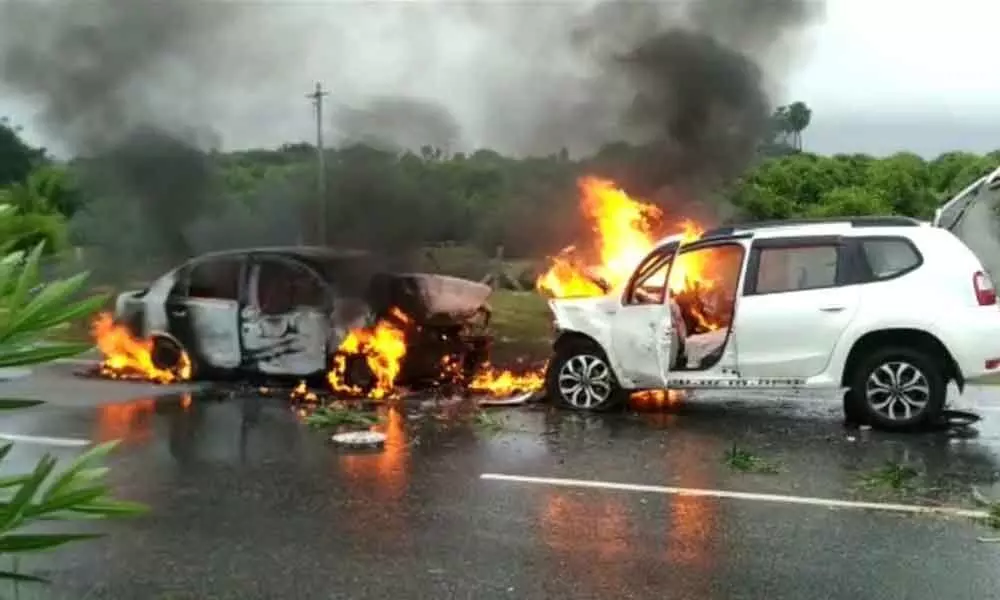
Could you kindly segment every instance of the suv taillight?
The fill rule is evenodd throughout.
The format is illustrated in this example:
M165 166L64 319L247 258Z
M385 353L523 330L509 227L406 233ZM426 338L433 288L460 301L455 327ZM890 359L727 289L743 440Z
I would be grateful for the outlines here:
M987 306L996 304L997 300L996 292L992 281L989 275L981 271L977 271L973 277L973 284L976 297L978 304L982 306Z

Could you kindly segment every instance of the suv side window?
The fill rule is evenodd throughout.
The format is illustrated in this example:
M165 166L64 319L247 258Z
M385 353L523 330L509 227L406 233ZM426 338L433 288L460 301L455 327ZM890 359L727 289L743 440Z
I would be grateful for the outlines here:
M638 305L663 304L665 297L667 277L674 255L674 249L658 252L646 258L634 272L633 279L626 290L623 300L623 305Z
M243 260L241 256L227 256L204 260L193 264L188 273L188 297L193 298L232 300L239 300L240 277Z
M901 238L885 238L883 239L861 239L861 246L862 252L870 269L871 279L876 281L891 278L904 273L915 268L921 264L922 259L919 253L909 241Z
M754 291L759 294L787 292L832 287L837 284L838 253L838 245L828 244L791 247L765 247L759 249L759 263Z

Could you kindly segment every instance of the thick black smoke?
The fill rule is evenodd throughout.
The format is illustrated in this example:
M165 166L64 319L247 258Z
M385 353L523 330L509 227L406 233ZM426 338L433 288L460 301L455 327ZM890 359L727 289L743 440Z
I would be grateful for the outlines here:
M363 144L382 149L397 151L405 150L416 151L424 147L440 149L446 153L463 147L460 127L455 119L443 105L432 101L403 97L377 97L359 107L344 106L335 111L334 117L340 145Z
M804 29L822 16L822 3L805 0L692 0L684 2L609 0L598 3L256 3L186 0L88 0L84 2L38 1L0 3L0 87L36 102L44 131L59 145L84 158L91 191L100 198L78 224L90 243L107 246L120 256L137 256L150 246L174 259L211 247L300 241L317 215L307 212L316 174L307 169L272 184L244 206L222 201L217 161L210 151L223 141L277 145L309 135L308 107L302 93L318 78L332 87L331 105L355 108L330 112L328 141L377 141L417 151L427 145L458 152L484 147L517 154L549 155L565 148L577 157L619 140L633 144L621 172L627 186L671 198L695 198L736 176L751 160ZM372 247L413 242L413 218L434 219L433 205L419 216L413 206L434 195L433 190L397 189L383 161L367 166L349 156L339 165L329 165L328 197L350 243Z
M100 250L100 260L128 267L154 256L162 265L183 260L207 246L204 242L234 230L217 219L222 188L210 151L220 144L211 124L204 116L220 65L212 58L214 41L227 32L245 25L246 8L237 3L172 0L168 2L137 2L133 0L89 0L85 2L16 2L0 5L0 85L37 101L42 128L74 154L86 192L94 201L73 220L74 232L81 242ZM285 230L294 240L295 228Z

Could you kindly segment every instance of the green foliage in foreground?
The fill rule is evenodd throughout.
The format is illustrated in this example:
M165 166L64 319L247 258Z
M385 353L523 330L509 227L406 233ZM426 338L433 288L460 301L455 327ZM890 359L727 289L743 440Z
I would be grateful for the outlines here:
M38 532L35 526L43 522L116 518L145 512L142 505L114 500L104 478L108 470L98 464L118 442L110 442L92 448L60 470L54 457L46 453L31 472L0 476L0 557L11 557L11 569L0 571L0 578L15 582L42 581L39 577L17 572L18 557L97 537L94 533L64 533ZM104 301L103 297L78 298L86 283L87 273L40 284L39 267L43 247L40 243L29 253L14 253L0 261L0 367L36 365L79 354L88 348L88 343L52 343L45 338L52 329L73 321L89 317ZM0 399L0 410L25 409L40 403L32 400ZM0 472L15 444L0 444Z

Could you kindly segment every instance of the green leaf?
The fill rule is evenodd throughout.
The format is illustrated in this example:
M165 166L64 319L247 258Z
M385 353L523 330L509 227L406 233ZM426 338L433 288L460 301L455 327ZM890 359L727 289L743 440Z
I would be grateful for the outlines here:
M89 465L106 456L119 444L119 440L112 440L98 445L90 449L77 457L56 479L46 491L42 498L43 502L56 496L71 486L75 477Z
M101 466L103 467L95 467L78 471L74 474L73 483L78 484L96 481L102 479L111 470L107 467Z
M0 571L0 580L29 583L49 583L49 580L38 576L24 574L8 571Z
M0 489L3 489L18 486L30 480L31 476L30 474L24 474L20 475L16 475L12 476L0 477Z
M23 257L23 252L14 252L16 253L5 254L2 260L0 260L0 296L4 296L8 290L12 277L20 265ZM2 303L6 304L5 298Z
M77 320L81 318L88 317L102 308L106 303L109 297L106 293L90 297L68 307L61 312L54 315L48 315L42 320L38 322L37 327L47 329L65 323Z
M59 314L64 311L68 300L81 289L87 278L87 273L82 273L67 279L56 281L47 285L11 318L4 333L8 335L15 333L23 329L41 329L40 325L32 321L36 320L40 322L42 318L49 317L51 312L63 309Z
M10 297L8 306L11 311L16 311L21 307L25 300L30 289L34 287L39 277L39 265L40 259L44 246L44 242L39 242L25 260L15 288Z
M23 513L30 507L37 493L56 465L56 461L50 454L46 454L41 457L32 473L28 476L28 480L24 483L7 505L5 511L0 514L0 531L8 531L19 523L23 517Z
M7 553L32 552L51 549L75 541L96 539L103 536L99 534L11 534L0 537L0 554Z
M60 343L17 350L7 353L0 352L0 367L8 367L38 364L78 355L92 348L92 344L86 343Z
M25 517L32 517L64 511L73 511L80 507L86 506L109 494L108 488L102 485L98 485L75 490L69 489L60 494L43 499L41 503L33 505L24 511Z
M0 398L0 411L7 410L12 410L28 408L42 404L44 404L44 401L27 399L4 398ZM1 461L4 455L0 455L0 459Z
M75 512L109 516L132 516L144 514L149 511L149 507L145 504L134 502L108 499L96 501L86 505L83 505L74 509Z

